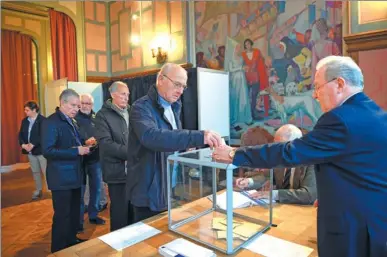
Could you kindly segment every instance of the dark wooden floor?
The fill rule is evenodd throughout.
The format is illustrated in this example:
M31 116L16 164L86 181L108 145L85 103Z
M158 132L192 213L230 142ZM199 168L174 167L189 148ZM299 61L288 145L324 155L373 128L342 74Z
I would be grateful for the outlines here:
M31 201L31 196L34 189L34 184L31 172L28 168L27 170L16 170L9 173L1 174L1 257L13 256L22 257L34 257L47 256L50 252L51 232L52 216L53 214L51 196L49 193L44 193L43 198L37 201ZM109 232L109 214L107 209L99 214L107 221L106 225L100 226L89 224L87 216L85 214L85 232L79 235L80 238L88 239L100 236Z

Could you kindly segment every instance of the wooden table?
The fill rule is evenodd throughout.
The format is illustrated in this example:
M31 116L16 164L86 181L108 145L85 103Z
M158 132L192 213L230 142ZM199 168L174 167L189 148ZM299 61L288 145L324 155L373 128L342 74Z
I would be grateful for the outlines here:
M182 236L168 230L168 216L166 212L148 219L143 222L161 231L161 233L144 241L127 248L121 251L117 251L97 238L95 238L53 254L49 256L55 257L74 256L88 257L101 256L139 256L143 257L152 256L161 256L158 252L158 247ZM266 234L315 249L309 257L317 257L316 226L316 209L311 206L303 206L275 204L273 210L273 222L278 227L273 227L266 232ZM255 256L261 256L246 249L242 249L234 255L227 255L230 256L246 257ZM197 201L196 206L200 206L205 207L211 205L208 199L204 198ZM216 252L217 256L228 256L220 252Z

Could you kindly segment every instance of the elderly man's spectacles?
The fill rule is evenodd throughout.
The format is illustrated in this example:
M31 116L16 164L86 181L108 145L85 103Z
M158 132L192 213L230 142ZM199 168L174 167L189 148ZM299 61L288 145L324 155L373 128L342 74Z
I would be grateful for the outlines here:
M331 82L335 81L337 78L334 78L325 83L319 86L314 85L314 89L316 93L317 92L323 87Z
M163 77L165 77L172 82L172 83L175 87L176 88L178 89L183 88L183 90L186 90L188 86L180 83L181 82L177 82L168 77L167 75L163 74Z

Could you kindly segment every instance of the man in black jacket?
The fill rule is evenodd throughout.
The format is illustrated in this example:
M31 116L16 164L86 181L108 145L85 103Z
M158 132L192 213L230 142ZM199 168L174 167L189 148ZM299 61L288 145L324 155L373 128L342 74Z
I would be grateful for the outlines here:
M29 161L36 187L31 199L35 200L42 196L42 189L43 191L41 172L44 176L44 181L46 181L46 171L47 161L43 156L40 142L41 140L41 124L46 118L39 113L39 107L37 103L33 101L28 101L24 106L24 111L27 117L23 119L21 125L19 133L19 143L22 149L22 154L28 154ZM48 188L47 183L46 184L46 188Z
M82 241L76 237L77 231L79 224L80 202L81 187L84 183L84 173L82 169L82 156L88 154L90 150L88 146L83 146L83 140L81 139L77 125L73 119L78 112L80 103L79 96L73 89L65 89L60 96L60 107L43 122L42 131L42 138L41 142L43 155L47 160L47 180L49 189L52 191L52 197L54 213L52 228L52 238L51 251L55 252L76 244Z
M89 94L84 94L80 96L81 103L81 107L75 118L79 126L81 137L82 137L95 142L90 142L94 145L92 149L95 149L90 154L85 156L83 160L84 169L88 178L87 181L90 198L88 204L88 212L89 222L92 224L103 225L106 221L99 217L98 216L100 195L103 189L102 180L102 173L99 161L99 155L98 142L95 141L96 128L95 127L95 114L93 110L94 98ZM81 198L81 212L79 232L83 231L84 213L85 204L84 203L84 196L86 187L82 185Z
M97 131L96 136L99 143L100 162L102 166L103 180L108 184L109 196L111 201L110 210L111 221L110 226L111 231L119 229L131 223L131 206L125 199L126 168L127 150L129 118L129 107L128 103L129 95L129 90L126 84L118 81L113 83L109 89L112 99L107 100L96 116L96 125Z

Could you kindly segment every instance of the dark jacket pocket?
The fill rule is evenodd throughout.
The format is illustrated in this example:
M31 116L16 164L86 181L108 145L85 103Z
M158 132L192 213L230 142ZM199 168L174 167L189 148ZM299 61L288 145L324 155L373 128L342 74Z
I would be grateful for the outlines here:
M126 183L125 162L126 161L118 161L114 162L110 161L104 161L102 165L103 179L105 183Z
M60 167L59 176L59 181L62 187L71 186L72 186L79 183L78 172L78 168L74 165L68 165Z

